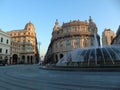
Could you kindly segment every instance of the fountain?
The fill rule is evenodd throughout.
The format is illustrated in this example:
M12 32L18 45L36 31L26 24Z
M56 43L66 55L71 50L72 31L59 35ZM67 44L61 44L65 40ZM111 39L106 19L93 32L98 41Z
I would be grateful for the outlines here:
M112 65L116 65L120 64L120 46L116 45L110 45L112 46L97 47L99 48L92 47L80 49L77 49L67 53L64 57L60 60L59 61L56 65L61 66L71 66L69 65L74 66L105 66Z
M120 46L118 45L113 45L101 47L99 46L98 45L96 32L94 32L94 47L89 47L76 49L72 51L67 53L62 59L60 59L56 65L57 66L75 66L84 67L103 66L111 66L120 65Z

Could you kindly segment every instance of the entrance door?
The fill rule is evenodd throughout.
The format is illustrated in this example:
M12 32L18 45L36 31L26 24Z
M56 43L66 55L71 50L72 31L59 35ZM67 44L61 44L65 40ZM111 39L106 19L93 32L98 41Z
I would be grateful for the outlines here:
M25 61L25 56L22 56L22 62L24 65Z
M31 56L31 64L33 64L33 56Z
M30 63L29 56L27 56L27 63L29 64Z
M15 54L13 56L13 64L17 64L18 56L19 55Z

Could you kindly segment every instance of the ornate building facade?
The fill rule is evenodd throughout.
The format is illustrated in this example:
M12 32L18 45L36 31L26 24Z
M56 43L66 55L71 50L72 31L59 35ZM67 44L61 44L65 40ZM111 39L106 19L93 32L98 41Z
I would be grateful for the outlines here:
M111 43L115 36L115 33L110 29L105 29L102 34L102 43L103 47L105 45L111 45Z
M37 40L36 36L35 29L34 25L30 22L26 24L24 29L20 30L14 30L7 32L11 37L12 38L11 43L11 62L12 64L21 63L30 64L37 63L38 61L39 54L38 53L37 44Z
M8 62L9 65L10 54L10 50L11 38L8 34L4 32L0 29L0 59L6 59Z
M112 42L110 43L113 44L120 44L120 24L116 33L116 35Z
M93 21L91 17L89 18L89 22L85 21L79 21L81 20L76 21L76 20L68 22L69 23L63 23L62 27L61 25L60 27L58 20L56 20L54 28L53 27L52 38L46 54L45 59L45 63L57 63L59 59L60 59L68 52L74 49L88 47L94 46L94 33L96 33L97 35L97 40L99 46L100 44L100 38L98 34L97 33L97 29L98 30L96 25Z

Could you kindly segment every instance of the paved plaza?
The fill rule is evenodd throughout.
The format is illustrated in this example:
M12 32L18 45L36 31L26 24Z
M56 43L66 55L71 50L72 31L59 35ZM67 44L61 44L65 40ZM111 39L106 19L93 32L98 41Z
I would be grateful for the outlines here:
M46 70L40 69L40 66L38 65L9 65L7 66L0 66L0 90L120 90L120 72L104 72L80 71L64 71L50 70Z

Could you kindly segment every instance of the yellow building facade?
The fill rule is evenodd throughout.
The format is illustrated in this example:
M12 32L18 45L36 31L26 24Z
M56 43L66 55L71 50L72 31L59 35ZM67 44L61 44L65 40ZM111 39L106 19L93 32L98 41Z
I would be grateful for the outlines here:
M12 41L11 39L11 58L10 60L11 64L21 63L30 64L37 63L39 58L38 58L39 56L37 46L37 41L35 29L34 25L30 22L26 24L24 29L20 30L14 30L7 32L11 37Z

